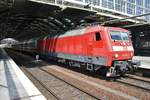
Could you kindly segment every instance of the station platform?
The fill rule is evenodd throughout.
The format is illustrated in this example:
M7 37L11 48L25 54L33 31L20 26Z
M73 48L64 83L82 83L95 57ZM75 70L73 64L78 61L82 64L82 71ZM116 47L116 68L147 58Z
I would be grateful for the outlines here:
M150 69L150 57L140 56L135 56L134 55L133 60L137 60L141 61L141 65L140 68L146 69Z
M0 100L46 100L46 99L41 93L33 84L25 75L15 63L7 54L3 49L0 49Z

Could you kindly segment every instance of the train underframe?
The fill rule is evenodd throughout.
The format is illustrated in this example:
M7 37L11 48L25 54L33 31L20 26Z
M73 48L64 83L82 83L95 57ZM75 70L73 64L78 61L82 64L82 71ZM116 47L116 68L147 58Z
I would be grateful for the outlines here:
M136 71L137 69L140 65L140 61L129 60L126 60L122 61L113 61L113 65L107 70L106 76L109 77L118 76L122 76L128 73Z
M140 67L140 61L127 60L119 61L115 60L117 61L113 61L111 68L110 66L103 66L90 63L86 63L72 60L61 58L56 57L52 56L51 58L49 55L48 59L49 58L54 60L55 57L55 61L58 61L60 63L67 64L68 66L75 67L79 67L79 68L81 67L89 71L95 72L99 74L105 75L107 77L113 77L125 75L126 73L133 72L138 68L139 65ZM40 58L46 57L47 59L47 56L42 55L38 52L35 52L34 54L36 55L40 55ZM33 54L33 51L32 53Z
M60 63L64 63L72 67L84 67L86 70L94 72L98 72L98 73L106 76L107 77L113 77L122 76L130 72L135 72L133 71L137 70L138 66L140 66L140 61L134 61L130 60L126 61L127 60L123 61L113 61L113 63L111 67L109 67L98 65L93 64L89 63L86 63L69 60L63 59L60 59L60 58L56 60Z

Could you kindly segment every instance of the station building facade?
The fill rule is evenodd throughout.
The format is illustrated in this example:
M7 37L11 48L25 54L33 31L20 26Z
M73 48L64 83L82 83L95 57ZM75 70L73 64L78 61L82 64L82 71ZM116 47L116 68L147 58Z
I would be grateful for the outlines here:
M75 0L76 1L84 3L88 3L94 5L92 6L96 7L109 10L112 11L117 12L121 14L124 14L128 16L137 15L144 14L150 12L150 0ZM142 18L145 18L143 19L150 20L150 16L146 16ZM74 1L74 0L70 0L73 1Z

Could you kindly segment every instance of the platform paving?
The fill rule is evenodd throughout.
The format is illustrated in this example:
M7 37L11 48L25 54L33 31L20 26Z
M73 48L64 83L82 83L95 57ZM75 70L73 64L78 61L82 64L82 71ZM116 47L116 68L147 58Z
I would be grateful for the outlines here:
M6 53L3 49L0 49L0 100L46 100L46 99L41 93L33 84L25 75L15 63Z

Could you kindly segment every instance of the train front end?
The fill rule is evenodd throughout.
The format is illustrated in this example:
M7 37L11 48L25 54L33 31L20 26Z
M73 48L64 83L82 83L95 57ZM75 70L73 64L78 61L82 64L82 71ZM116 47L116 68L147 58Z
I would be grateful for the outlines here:
M119 28L112 28L108 30L109 36L111 47L111 54L110 52L111 58L110 57L111 61L111 66L106 74L107 77L111 76L122 75L126 74L128 72L134 71L139 65L140 67L140 61L133 61L132 59L134 55L134 51L131 39L130 40L129 34L130 34L128 30L123 29Z

